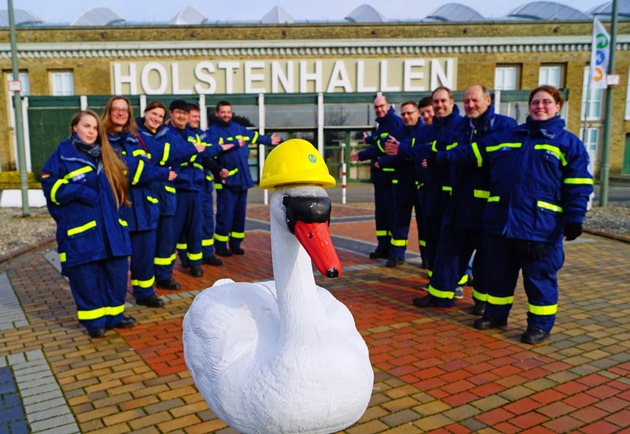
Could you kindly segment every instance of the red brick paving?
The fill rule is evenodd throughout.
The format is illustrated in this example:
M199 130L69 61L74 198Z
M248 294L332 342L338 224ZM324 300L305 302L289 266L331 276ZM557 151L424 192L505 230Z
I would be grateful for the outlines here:
M526 301L520 286L508 327L482 332L472 328L470 289L466 288L464 300L457 300L455 308L419 310L410 304L411 299L424 294L418 287L427 281L425 273L412 263L389 269L363 255L341 250L339 254L346 271L338 280L317 279L318 284L326 287L354 313L356 324L368 344L376 375L374 396L364 418L345 432L406 432L465 433L471 432L530 433L571 432L587 433L630 432L630 319L618 310L630 303L630 295L621 282L627 280L630 245L593 236L584 236L581 243L567 244L565 268L560 272L561 299L557 325L547 343L534 347L521 344L519 338L526 325ZM0 354L9 355L40 348L45 354L84 433L110 429L125 433L146 428L158 432L233 432L206 407L193 384L182 357L181 322L192 298L184 297L169 301L166 309L129 308L129 312L140 321L133 330L111 331L105 340L90 340L76 323L74 306L65 280L41 257L48 246L0 264L0 271L6 271L31 325L1 332ZM161 295L186 295L188 291L209 287L220 277L249 282L272 279L269 234L265 231L249 231L243 244L247 254L224 259L224 267L204 266L204 277L195 279L177 265L173 276L183 285L180 291L157 291ZM335 222L334 217L371 216L372 209L333 206L332 234L373 243L374 222ZM248 217L268 222L268 209L263 206L251 206ZM133 417L115 416L124 411L134 411ZM411 242L408 250L417 252L417 243Z

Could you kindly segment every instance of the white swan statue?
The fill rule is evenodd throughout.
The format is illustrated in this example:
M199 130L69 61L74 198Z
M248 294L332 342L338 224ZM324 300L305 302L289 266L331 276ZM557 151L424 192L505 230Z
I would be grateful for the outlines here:
M185 360L197 387L215 415L241 433L329 433L341 430L355 423L364 413L371 397L374 377L367 347L356 327L350 311L326 290L316 285L312 270L311 257L321 273L333 278L341 274L341 266L329 235L330 200L322 187L333 186L335 182L317 150L307 141L292 138L273 149L266 160L260 187L275 189L270 203L273 270L275 281L258 283L236 283L229 279L220 280L197 296L183 320L183 336Z

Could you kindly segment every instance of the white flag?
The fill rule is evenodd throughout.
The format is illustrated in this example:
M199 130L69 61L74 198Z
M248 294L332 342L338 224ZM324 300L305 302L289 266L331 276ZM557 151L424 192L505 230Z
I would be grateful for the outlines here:
M603 89L607 87L607 76L610 57L610 39L609 35L604 27L598 19L594 18L593 24L592 47L590 62L590 85L591 89Z

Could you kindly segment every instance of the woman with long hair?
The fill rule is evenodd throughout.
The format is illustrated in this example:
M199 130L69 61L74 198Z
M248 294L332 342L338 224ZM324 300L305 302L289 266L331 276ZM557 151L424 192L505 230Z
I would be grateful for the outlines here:
M159 216L159 200L152 191L152 183L172 181L177 175L167 167L152 165L150 154L144 144L137 135L137 126L133 118L129 98L114 95L107 103L102 118L103 123L109 141L125 162L128 169L127 174L130 184L131 207L127 209L126 218L128 222L132 246L130 265L133 293L137 304L157 308L164 307L164 301L155 294L155 277L153 268L156 240L156 233Z
M77 309L78 320L93 338L104 337L108 329L133 327L135 319L124 316L124 310L127 281L128 255L132 252L127 224L121 215L130 203L128 196L128 181L125 175L127 169L110 144L97 114L89 110L80 112L72 118L70 125L71 134L69 138L61 142L42 169L41 182L47 201L48 210L57 224L56 238L63 275L67 276Z

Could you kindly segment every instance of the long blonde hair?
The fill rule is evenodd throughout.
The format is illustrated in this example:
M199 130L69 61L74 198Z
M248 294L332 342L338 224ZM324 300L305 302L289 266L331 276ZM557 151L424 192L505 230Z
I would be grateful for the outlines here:
M91 110L83 110L76 114L72 119L70 125L71 131L74 131L74 127L78 125L81 119L85 116L91 116L97 121L98 135L98 140L101 144L103 169L110 185L116 201L117 207L123 205L130 206L130 202L128 196L129 182L126 175L127 167L110 144L102 122L97 114Z
M127 97L121 96L112 96L107 102L101 119L103 123L106 133L112 135L116 134L116 131L111 119L111 109L114 101L118 100L122 100L127 103L128 119L122 130L127 131L133 134L137 134L137 126L134 119L132 110L132 106L130 101Z

